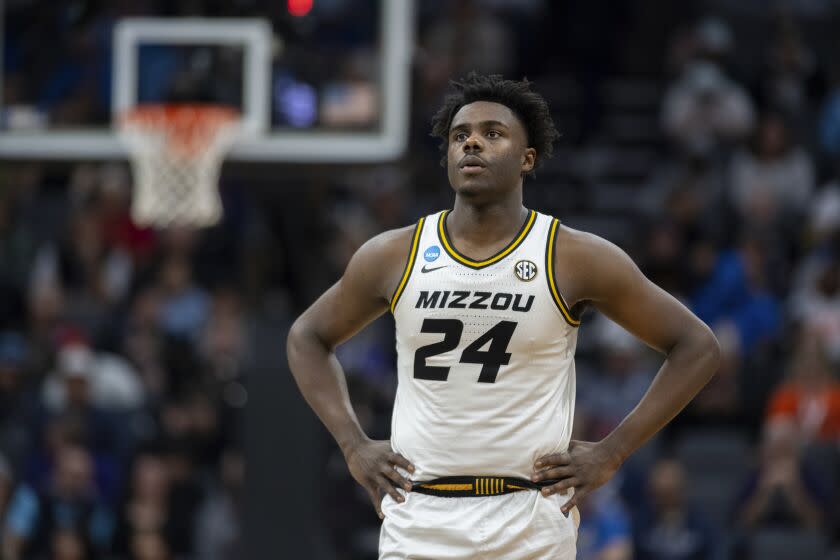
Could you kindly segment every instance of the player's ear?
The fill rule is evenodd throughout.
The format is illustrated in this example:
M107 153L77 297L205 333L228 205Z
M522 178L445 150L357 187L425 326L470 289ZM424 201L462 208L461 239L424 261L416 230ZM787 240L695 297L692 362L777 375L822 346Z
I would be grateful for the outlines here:
M524 154L522 161L522 165L521 169L522 173L526 174L531 172L534 168L536 159L536 150L533 148L527 148Z

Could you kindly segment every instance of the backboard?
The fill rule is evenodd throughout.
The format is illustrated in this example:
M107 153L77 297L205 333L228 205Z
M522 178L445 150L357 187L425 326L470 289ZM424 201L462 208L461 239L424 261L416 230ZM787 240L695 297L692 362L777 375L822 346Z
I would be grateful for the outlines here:
M224 7L227 3L203 3L217 7L200 14L183 7L203 4L179 2L162 14L148 8L155 3L118 3L116 9L103 5L79 12L55 3L55 14L31 13L38 3L4 3L2 9L4 64L0 105L0 158L79 159L124 158L127 153L115 134L114 124L121 113L139 103L210 102L233 106L242 112L243 134L229 158L242 161L347 162L380 161L399 157L406 145L408 114L413 0L315 0L311 2L254 0L246 3L250 9Z

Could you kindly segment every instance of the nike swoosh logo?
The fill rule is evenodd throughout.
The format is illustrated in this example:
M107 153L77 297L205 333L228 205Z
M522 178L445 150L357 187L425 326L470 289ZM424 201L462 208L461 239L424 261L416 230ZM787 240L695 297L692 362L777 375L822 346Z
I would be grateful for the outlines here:
M445 268L449 265L444 265L432 268L427 268L427 265L425 265L421 268L421 272L424 273L431 272L440 269Z

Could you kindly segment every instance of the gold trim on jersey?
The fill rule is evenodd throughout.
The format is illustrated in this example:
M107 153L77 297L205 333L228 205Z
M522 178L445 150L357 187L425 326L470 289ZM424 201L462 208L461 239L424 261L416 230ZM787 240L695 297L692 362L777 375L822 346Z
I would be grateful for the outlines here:
M393 295L390 304L390 311L393 314L400 297L402 294L413 269L419 244L420 235L422 231L425 218L421 218L415 227L413 237L404 272L401 281Z
M466 266L476 269L486 267L499 261L509 254L521 244L533 227L537 214L534 210L530 210L529 216L522 228L511 243L495 255L482 261L475 261L461 254L449 243L446 225L446 217L450 211L442 211L439 219L438 228L438 236L448 255L458 262Z
M554 301L567 323L574 327L580 326L580 320L575 318L572 314L568 305L557 287L554 272L554 263L555 241L559 220L554 218L550 227L547 243L546 254L546 275L549 287Z

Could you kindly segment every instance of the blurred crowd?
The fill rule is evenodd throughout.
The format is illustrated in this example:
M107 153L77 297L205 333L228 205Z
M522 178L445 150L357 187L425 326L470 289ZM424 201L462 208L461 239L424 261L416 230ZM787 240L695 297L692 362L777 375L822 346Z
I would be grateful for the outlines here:
M41 559L126 558L152 560L179 558L234 558L240 543L240 498L244 469L240 424L247 393L243 381L249 352L243 304L233 273L220 274L216 258L223 247L191 230L156 232L136 226L129 217L130 178L124 166L83 164L74 167L69 183L51 189L51 179L41 164L3 165L0 198L0 514L0 558Z
M71 166L0 162L0 551L2 558L241 558L242 415L248 395L245 379L254 351L247 326L258 311L289 320L340 275L351 254L370 236L450 205L452 197L427 126L451 78L473 69L532 79L551 104L561 137L556 156L525 183L525 204L598 234L625 248L649 277L688 306L715 330L723 350L722 370L682 415L626 463L617 478L583 503L578 556L583 560L656 560L828 558L840 550L840 460L840 47L835 34L840 8L833 0L777 3L709 1L680 4L645 1L437 0L418 3L410 150L398 163L379 166L226 166L222 188L227 213L223 225L201 232L179 229L152 231L134 225L128 214L129 174L121 164L82 163ZM589 312L580 330L575 438L595 440L607 434L642 397L662 359L595 312ZM395 381L392 319L385 316L338 349L360 421L371 437L388 438ZM324 434L326 487L321 518L338 559L375 558L379 524L363 490L352 482L340 454ZM95 94L81 88L77 110ZM8 100L20 82L3 83Z

